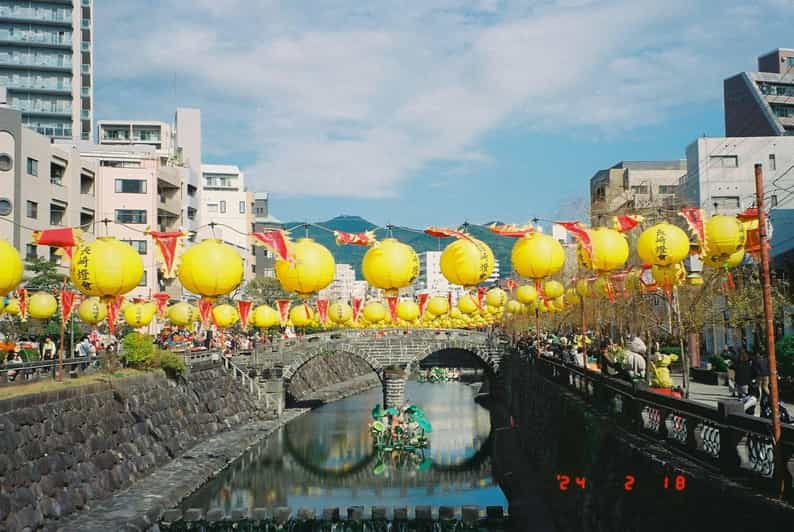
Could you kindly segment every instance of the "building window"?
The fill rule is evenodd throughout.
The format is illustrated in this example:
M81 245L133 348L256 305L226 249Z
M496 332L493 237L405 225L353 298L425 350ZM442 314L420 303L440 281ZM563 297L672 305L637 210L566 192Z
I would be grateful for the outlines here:
M27 217L33 219L37 219L38 211L38 203L31 201L27 200Z
M241 214L245 214L246 210L246 202L244 201L240 201L239 204L239 213Z
M738 168L738 155L711 155L710 158L710 163L713 167L720 168Z
M60 260L60 256L58 253L58 248L52 247L50 247L49 254L49 262L54 264L58 264Z
M34 244L27 244L26 247L26 260L35 260L37 257L37 246Z
M145 194L147 190L147 186L146 180L128 179L115 179L115 193L128 193Z
M135 249L137 253L144 256L147 252L147 240L121 240L128 244Z
M775 154L770 154L769 157L769 166L770 170L776 170L776 159Z
M50 226L59 226L63 225L64 218L65 214L65 209L63 206L52 204L50 204Z
M207 212L212 214L213 213L218 213L218 204L216 203L208 203L207 206Z
M256 272L256 265L254 264L251 265L251 270L254 275Z
M595 201L604 201L605 199L605 187L601 186L600 186L596 189L595 194Z
M676 192L676 185L659 185L659 193L662 194L675 194Z
M637 194L647 195L649 193L649 189L648 185L634 185L636 186L631 186L631 189L632 193Z
M778 199L777 195L771 195L770 198L770 204L772 208L777 207L778 205Z
M187 192L188 196L193 197L195 196L198 188L193 185L188 184L187 187Z
M147 274L148 272L144 270L141 278L138 284L139 287L146 287L148 283L148 276Z
M30 175L34 176L38 176L38 162L37 160L32 158L28 158L27 161L27 174Z
M227 212L226 209L226 201L224 200L220 200L219 203L219 211L221 214L225 214Z
M187 218L191 220L195 219L196 209L192 208L193 207L188 207L187 210Z
M147 224L147 210L137 210L117 209L115 212L115 219L116 223L139 224Z
M736 196L713 196L712 199L713 204L716 209L735 209L739 208L740 204L740 198Z

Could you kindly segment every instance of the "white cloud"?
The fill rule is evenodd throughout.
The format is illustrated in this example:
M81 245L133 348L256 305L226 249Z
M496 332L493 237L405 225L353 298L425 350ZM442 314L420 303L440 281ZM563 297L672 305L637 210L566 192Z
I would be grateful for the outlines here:
M224 149L257 153L256 162L244 170L254 187L285 194L378 198L398 195L403 184L436 160L481 165L489 159L477 142L499 128L518 125L543 130L590 128L606 131L623 131L664 120L678 106L721 97L721 79L736 70L734 55L752 50L751 44L727 40L738 27L745 34L762 22L753 9L736 0L715 12L709 2L638 0L539 0L531 3L507 0L398 1L374 4L326 0L303 3L251 2L240 0L160 1L139 23L128 6L108 8L107 19L133 25L126 33L107 32L97 38L99 76L120 84L167 84L174 74L189 84L206 116L218 116L219 101L229 122L245 123L245 128L218 130L205 120L205 135ZM728 14L740 8L742 17Z

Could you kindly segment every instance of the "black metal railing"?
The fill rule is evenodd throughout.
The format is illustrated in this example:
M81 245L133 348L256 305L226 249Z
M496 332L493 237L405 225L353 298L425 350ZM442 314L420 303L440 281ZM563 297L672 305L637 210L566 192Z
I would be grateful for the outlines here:
M46 378L54 378L60 362L56 359L19 363L8 362L0 365L0 386L27 383ZM99 357L76 357L64 359L63 365L65 374L75 376L97 367L101 363Z

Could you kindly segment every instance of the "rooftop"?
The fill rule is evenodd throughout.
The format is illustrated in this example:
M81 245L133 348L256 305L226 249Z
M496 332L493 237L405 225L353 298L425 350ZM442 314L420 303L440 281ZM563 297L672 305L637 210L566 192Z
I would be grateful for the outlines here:
M610 168L621 168L639 170L686 170L687 164L686 159L680 159L682 160L662 161L621 161Z
M235 165L202 164L202 173L207 174L237 175L241 174L239 167Z

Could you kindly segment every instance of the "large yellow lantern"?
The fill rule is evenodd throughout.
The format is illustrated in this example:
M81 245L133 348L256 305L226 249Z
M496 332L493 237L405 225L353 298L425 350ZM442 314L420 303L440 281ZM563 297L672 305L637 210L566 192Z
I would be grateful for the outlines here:
M4 312L11 316L16 316L20 314L19 300L13 298L8 301L5 307Z
M629 247L625 235L614 229L603 227L588 230L591 243L591 253L587 253L580 243L578 250L579 261L585 268L600 272L607 272L622 268L628 259L629 253Z
M516 289L515 293L515 297L520 303L527 304L531 303L537 299L537 291L534 286L526 285L521 285Z
M212 308L212 318L217 327L223 329L233 326L239 319L239 315L237 310L234 306L227 304L221 304L223 305L218 305Z
M427 311L431 316L437 317L446 314L450 311L449 303L447 298L439 296L433 296L428 301L427 307Z
M92 297L84 300L80 305L78 309L78 316L83 322L94 325L97 324L105 319L107 315L107 306L97 297Z
M508 298L507 293L503 290L499 288L493 288L488 290L485 296L485 301L487 306L500 308L506 304Z
M0 297L6 296L18 286L22 279L24 267L18 251L6 241L0 239Z
M563 267L565 256L564 250L559 241L550 236L543 233L535 232L521 238L514 244L511 255L511 261L514 269L521 276L534 279L540 279L557 273Z
M590 289L589 280L582 278L584 279L577 279L575 289L577 294L581 297L588 297L590 294Z
M706 247L706 254L720 259L724 259L743 249L746 241L746 231L744 225L735 217L724 215L715 215L708 220L705 225Z
M48 319L54 315L57 309L58 304L56 298L51 294L44 292L36 292L29 297L28 304L28 316L35 319Z
M169 307L166 312L166 315L170 323L178 327L185 327L194 321L193 318L194 315L193 308L189 303L183 302L179 302Z
M745 253L744 248L726 257L716 256L711 254L707 248L705 253L701 255L701 257L704 263L709 266L716 269L727 268L733 268L741 264L744 259Z
M471 295L465 294L458 298L457 306L463 314L468 315L474 314L478 309L478 304Z
M308 298L312 294L328 286L333 280L335 273L335 261L330 251L325 247L309 238L301 238L296 242L288 244L289 256L288 260L277 259L275 263L275 271L282 288L288 292L293 292L304 298Z
M75 248L71 264L71 281L84 295L101 297L106 299L125 294L135 288L139 283L144 273L143 261L140 255L129 245L120 241L113 237L98 237L95 241L83 244Z
M154 317L156 310L156 306L146 303L135 303L128 306L123 313L125 321L133 328L139 328L149 325Z
M440 268L443 275L451 284L467 287L475 286L489 278L493 270L495 261L493 253L489 246L482 241L472 238L461 238L447 245L442 254L440 260Z
M408 322L411 322L419 318L419 306L414 301L408 300L403 300L398 303L396 311L399 318Z
M562 296L565 290L563 285L559 282L554 280L548 280L543 285L543 292L545 296L549 299L556 299Z
M637 252L641 260L648 265L666 266L680 262L688 256L690 246L689 237L683 229L666 222L662 222L651 227L642 232L637 242Z
M419 260L417 255L411 247L393 238L389 238L375 244L365 254L362 261L362 273L367 282L375 288L385 290L388 295L396 295L399 289L411 285L416 279L419 274Z
M279 325L281 320L277 310L267 305L259 305L254 310L251 322L256 328L267 329Z
M181 255L181 262L178 269L178 277L184 288L193 293L209 298L213 298L230 293L239 286L242 281L244 273L243 260L233 247L217 239L207 239L191 247Z
M353 312L352 307L346 303L339 301L330 304L328 311L328 317L332 322L340 325L352 320Z
M382 303L375 301L371 301L364 306L363 313L364 317L369 323L374 324L381 322L386 318L387 312L386 307Z

